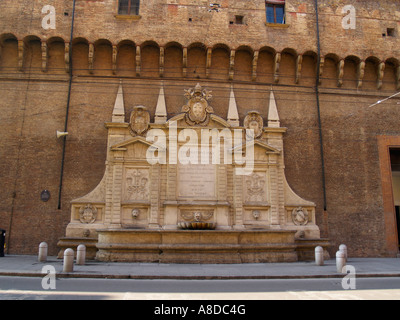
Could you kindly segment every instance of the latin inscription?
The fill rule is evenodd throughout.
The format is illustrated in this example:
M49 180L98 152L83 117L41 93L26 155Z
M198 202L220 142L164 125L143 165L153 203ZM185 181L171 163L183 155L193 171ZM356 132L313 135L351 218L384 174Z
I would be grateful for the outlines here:
M178 176L178 197L182 198L199 199L211 199L215 198L215 181L216 169L215 165L208 165L198 164L196 165L189 164L185 165L179 165Z

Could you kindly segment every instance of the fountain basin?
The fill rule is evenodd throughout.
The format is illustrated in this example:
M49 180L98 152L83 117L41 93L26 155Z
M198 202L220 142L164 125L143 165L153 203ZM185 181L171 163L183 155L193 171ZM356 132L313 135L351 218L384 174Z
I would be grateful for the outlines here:
M197 222L182 222L178 223L178 228L184 230L215 230L216 226L216 223Z

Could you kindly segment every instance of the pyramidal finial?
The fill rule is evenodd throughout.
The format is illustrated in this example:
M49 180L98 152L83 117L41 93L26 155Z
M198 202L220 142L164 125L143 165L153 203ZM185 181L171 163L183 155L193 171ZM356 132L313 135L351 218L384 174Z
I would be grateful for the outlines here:
M268 120L268 127L280 127L280 121L278 113L277 108L276 102L274 94L272 87L271 88L269 105Z
M112 115L112 122L123 123L125 122L125 111L123 95L122 81L120 80L119 88L118 91L114 107Z
M236 127L239 126L239 118L237 106L233 88L233 86L231 86L231 90L230 95L228 113L227 117L227 121L232 127Z
M162 124L166 123L167 119L167 113L165 97L164 88L164 86L163 83L160 89L158 100L155 113L155 123L158 124Z

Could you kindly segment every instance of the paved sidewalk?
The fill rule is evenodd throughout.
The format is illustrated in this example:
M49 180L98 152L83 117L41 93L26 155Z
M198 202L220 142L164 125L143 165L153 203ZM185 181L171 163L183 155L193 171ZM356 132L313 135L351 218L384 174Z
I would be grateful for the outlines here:
M0 260L0 276L18 276L43 277L42 268L47 265L54 266L58 277L71 278L96 278L133 279L273 279L316 278L330 278L341 277L345 275L336 273L336 260L325 261L325 266L316 266L314 262L278 263L243 264L185 264L131 263L109 263L93 261L87 261L86 265L82 266L74 265L74 273L63 273L63 261L54 257L49 257L47 262L43 263L37 261L37 256L28 256L8 255ZM347 264L355 267L357 277L400 277L400 259L392 258L349 258Z

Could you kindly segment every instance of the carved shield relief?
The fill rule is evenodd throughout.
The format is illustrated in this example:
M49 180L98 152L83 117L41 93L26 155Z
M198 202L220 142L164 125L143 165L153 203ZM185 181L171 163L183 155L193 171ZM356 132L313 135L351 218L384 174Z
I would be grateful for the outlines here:
M189 100L187 104L182 107L182 112L186 113L185 117L185 121L191 126L195 125L199 125L206 126L208 123L210 118L210 114L214 112L213 108L208 104L208 100L210 100L212 96L210 91L203 89L198 83L196 87L185 91L185 97Z
M136 106L132 112L130 118L130 123L129 125L130 131L133 136L142 135L147 132L149 128L150 120L150 115L146 108L143 106Z
M246 129L253 130L254 132L254 139L260 138L262 136L263 130L263 119L259 113L260 112L254 111L250 111L247 115L244 120L244 126Z

